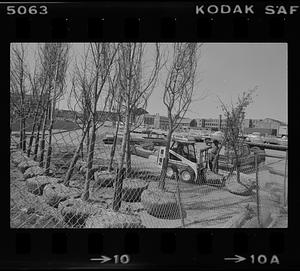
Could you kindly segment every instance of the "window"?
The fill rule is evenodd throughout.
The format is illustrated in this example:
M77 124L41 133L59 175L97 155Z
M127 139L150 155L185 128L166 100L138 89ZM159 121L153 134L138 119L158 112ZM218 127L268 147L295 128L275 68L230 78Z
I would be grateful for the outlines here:
M196 162L195 150L194 145L189 145L189 160L193 162Z
M182 151L183 158L184 156L187 160L189 157L189 150L187 145L184 145L183 148L183 153Z
M171 153L169 153L171 161L172 160L181 161L181 159L180 159Z

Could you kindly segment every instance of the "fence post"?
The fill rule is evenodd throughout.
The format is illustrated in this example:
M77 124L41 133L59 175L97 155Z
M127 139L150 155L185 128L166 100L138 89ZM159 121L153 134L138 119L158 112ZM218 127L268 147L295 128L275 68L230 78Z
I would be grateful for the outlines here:
M179 209L180 218L181 218L182 227L185 228L184 220L183 216L183 212L180 193L179 180L179 176L178 171L179 170L175 169L176 180L177 184L176 186L177 190L177 194Z
M260 205L259 188L258 171L258 153L255 153L255 163L256 179L256 193L257 209L257 214L258 224L260 228L262 227L260 219Z
M287 172L288 156L288 150L286 150L285 168L284 177L284 191L283 206L286 207L287 207L287 180L286 175L287 177Z

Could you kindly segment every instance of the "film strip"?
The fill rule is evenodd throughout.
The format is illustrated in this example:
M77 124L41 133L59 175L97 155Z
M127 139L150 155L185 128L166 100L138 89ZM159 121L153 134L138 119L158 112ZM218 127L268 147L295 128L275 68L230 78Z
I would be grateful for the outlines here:
M191 2L176 1L150 2L112 2L44 2L4 2L0 3L1 11L2 60L3 81L2 85L5 90L9 83L10 46L14 43L91 43L115 42L172 43L178 42L207 43L248 43L287 44L288 81L289 115L296 124L290 127L290 140L295 140L297 133L297 102L299 98L297 91L299 84L297 73L297 66L299 58L299 34L300 6L298 1L248 1L241 3L237 1ZM297 221L298 185L296 171L297 147L290 150L292 178L296 180L289 184L288 193L288 227L260 228L251 229L247 228L187 227L158 227L154 224L153 229L117 228L80 229L76 228L15 228L10 225L12 208L8 204L12 200L9 192L2 200L1 208L3 213L1 252L1 268L92 268L197 268L202 269L261 268L272 269L280 268L295 269L299 268L299 250L298 246L299 234ZM12 191L9 182L5 182L5 191ZM3 113L9 119L9 113L6 109Z

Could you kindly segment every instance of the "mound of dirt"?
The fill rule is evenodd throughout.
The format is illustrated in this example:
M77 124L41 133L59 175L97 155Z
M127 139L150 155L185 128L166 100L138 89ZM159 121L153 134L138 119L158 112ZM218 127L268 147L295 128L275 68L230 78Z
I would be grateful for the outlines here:
M66 187L65 185L56 183L51 183L53 184L47 184L44 188L43 195L45 199L45 202L51 206L57 208L60 202L64 201L72 197L76 197L80 196L80 192L78 189L70 188Z
M94 187L112 187L114 183L115 177L116 179L116 174L115 172L101 171L96 171L94 174L94 178L95 182L94 183Z
M80 228L84 226L85 224L86 219L90 216L102 213L103 209L101 205L93 204L88 203L81 200L82 199L76 199L72 198L62 202L58 205L58 210L63 217L64 221L70 226L74 227L78 227Z
M18 165L20 163L24 161L28 161L29 159L23 151L14 151L16 152L12 152L10 157L12 162L13 162L14 165Z
M144 190L148 188L148 182L144 180L136 178L134 179L126 178L128 179L124 179L123 183L122 192L122 200L128 202L140 202L141 200L141 195Z
M36 167L40 164L38 162L30 160L26 160L18 164L18 167L21 172L24 173L28 168L32 167Z
M243 174L240 175L240 183L238 183L236 177L238 177L234 174L235 175L230 176L226 182L225 186L228 191L234 194L242 196L248 196L253 194L253 188L254 190L256 186L255 181L253 178L249 178L247 175Z
M56 178L52 178L47 176L38 176L31 178L27 179L26 184L28 192L29 192L36 195L42 195L44 187L48 184L57 183L58 180Z
M43 175L45 172L46 171L42 168L38 166L33 166L35 167L31 167L27 169L24 173L24 178L26 179L31 178L37 176Z
M153 187L150 191L149 189L143 191L141 195L141 202L147 213L155 217L167 219L179 219L180 217L180 213L176 198L174 193L158 190L160 189L153 189ZM183 217L186 217L186 213L183 209Z

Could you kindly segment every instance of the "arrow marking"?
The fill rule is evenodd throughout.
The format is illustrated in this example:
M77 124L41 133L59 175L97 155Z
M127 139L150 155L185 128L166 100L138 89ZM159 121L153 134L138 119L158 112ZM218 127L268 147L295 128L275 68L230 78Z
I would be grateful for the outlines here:
M99 262L104 263L111 260L113 258L110 258L106 256L103 255L99 258L92 258L89 260L94 261L101 261Z
M230 260L235 262L236 263L246 260L246 258L238 255L233 255L236 257L230 258L224 258L224 260Z

